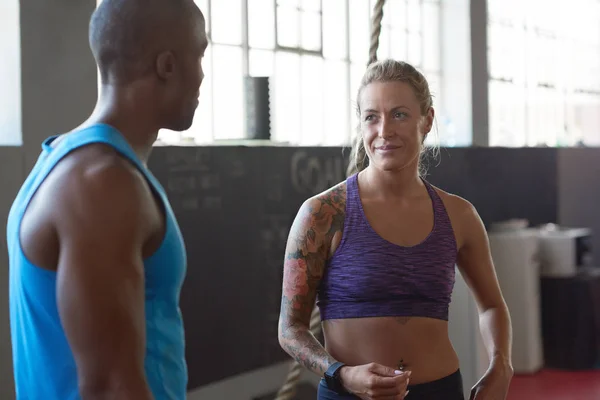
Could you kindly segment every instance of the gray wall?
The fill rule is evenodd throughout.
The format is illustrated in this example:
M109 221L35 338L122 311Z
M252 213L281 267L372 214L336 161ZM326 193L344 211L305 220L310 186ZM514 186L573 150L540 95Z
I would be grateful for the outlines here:
M575 227L591 227L594 235L593 241L594 257L596 264L600 263L600 151L596 148L566 148L560 150L558 154L558 221L561 225Z
M0 244L0 287L7 288L8 284L7 251L4 229L6 220L12 200L17 192L23 178L22 172L23 158L21 149L17 147L0 147L0 189L0 219L3 223ZM13 398L14 394L14 387L12 377L12 372L10 338L8 310L8 297L5 292L0 297L0 398L9 400Z

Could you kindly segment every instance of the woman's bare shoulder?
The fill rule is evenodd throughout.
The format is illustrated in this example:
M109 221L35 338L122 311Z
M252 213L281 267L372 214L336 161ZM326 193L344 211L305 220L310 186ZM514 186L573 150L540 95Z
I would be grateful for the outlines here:
M306 207L314 212L317 211L325 212L331 214L339 214L343 215L345 213L346 197L346 182L344 181L326 190L307 199L302 207Z
M448 192L441 189L437 187L433 186L433 187L440 197L444 204L450 217L462 218L467 215L471 215L476 212L475 208L471 202L466 199L462 197Z

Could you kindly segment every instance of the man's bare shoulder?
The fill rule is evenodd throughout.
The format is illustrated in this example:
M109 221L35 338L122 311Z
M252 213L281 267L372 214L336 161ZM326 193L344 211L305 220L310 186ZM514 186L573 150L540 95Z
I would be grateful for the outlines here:
M148 205L152 199L152 193L141 172L130 162L109 146L103 145L90 145L75 151L59 163L49 177L44 188L44 197L52 199L55 226L70 226L78 221L103 221L107 223L111 220L110 216L121 218L123 224L128 222L136 223L143 217Z

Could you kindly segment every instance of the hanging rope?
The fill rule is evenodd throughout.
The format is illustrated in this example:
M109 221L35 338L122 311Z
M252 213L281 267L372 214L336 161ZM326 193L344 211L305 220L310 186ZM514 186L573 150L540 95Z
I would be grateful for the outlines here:
M381 24L383 16L383 8L386 0L378 0L373 9L371 21L371 38L369 52L369 65L377 60L377 52L379 45L379 39L381 31ZM275 397L275 400L294 400L297 393L297 388L303 368L301 364L293 361L285 381ZM321 321L319 308L315 305L312 312L309 327L310 331L314 336L318 336L321 331Z
M377 59L377 52L379 45L379 40L381 32L382 25L381 24L383 16L383 8L386 0L378 0L375 5L373 9L371 23L371 37L369 52L369 58L368 65L378 60Z

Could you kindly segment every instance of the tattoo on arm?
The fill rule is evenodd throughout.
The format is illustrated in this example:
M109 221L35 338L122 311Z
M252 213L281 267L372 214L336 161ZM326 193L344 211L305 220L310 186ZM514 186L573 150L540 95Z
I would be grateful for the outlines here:
M309 200L303 204L291 228L288 240L284 265L283 288L279 326L279 341L284 350L298 362L308 369L321 375L337 360L330 356L308 328L311 314L315 303L317 289L322 277L334 234L342 230L344 220L346 184L341 184L322 195Z

